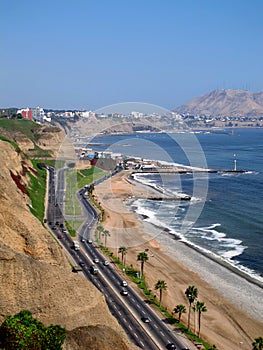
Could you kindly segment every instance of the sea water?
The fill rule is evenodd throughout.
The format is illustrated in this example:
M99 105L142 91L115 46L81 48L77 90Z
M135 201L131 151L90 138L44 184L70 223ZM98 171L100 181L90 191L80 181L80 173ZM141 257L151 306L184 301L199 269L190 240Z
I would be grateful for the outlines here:
M247 273L262 281L263 275L263 141L263 129L234 129L233 131L225 130L206 132L180 134L146 133L98 137L91 142L107 144L107 151L117 152L129 156L152 160L158 160L168 163L182 164L196 168L206 168L220 170L245 170L244 173L234 172L173 174L136 173L135 180L154 187L161 188L173 194L185 194L191 196L191 201L180 201L176 200L158 201L137 199L131 203L132 208L147 221L157 226L165 228L168 234L220 256ZM102 145L97 149L104 149Z

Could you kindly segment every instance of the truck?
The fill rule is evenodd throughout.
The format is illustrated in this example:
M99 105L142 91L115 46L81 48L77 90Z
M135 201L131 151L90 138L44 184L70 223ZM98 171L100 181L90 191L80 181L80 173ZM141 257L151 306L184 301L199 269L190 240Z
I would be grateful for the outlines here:
M91 265L90 268L90 270L91 274L95 275L98 274L99 270L98 269L95 265Z
M72 248L75 250L79 250L80 248L79 244L76 240L75 242L74 240Z

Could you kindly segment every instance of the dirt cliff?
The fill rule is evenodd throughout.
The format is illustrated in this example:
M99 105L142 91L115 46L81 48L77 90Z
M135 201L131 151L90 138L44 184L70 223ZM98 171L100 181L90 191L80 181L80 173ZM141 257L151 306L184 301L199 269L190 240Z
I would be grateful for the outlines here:
M80 274L73 274L66 254L51 234L31 213L29 209L30 201L23 188L27 186L29 179L27 173L33 169L31 163L21 152L17 152L9 142L0 141L0 159L1 165L0 182L0 235L0 324L8 315L12 315L24 309L30 310L34 316L46 325L53 324L59 324L72 333L65 343L65 349L85 349L85 342L89 337L89 348L96 349L97 343L101 345L101 333L105 341L105 349L117 348L110 344L112 339L119 344L118 349L133 349L124 332L115 319L108 310L106 303L102 294ZM100 325L98 334L92 338L94 345L90 345L90 337L83 331L82 342L73 337L79 333L73 331L77 327L84 327Z

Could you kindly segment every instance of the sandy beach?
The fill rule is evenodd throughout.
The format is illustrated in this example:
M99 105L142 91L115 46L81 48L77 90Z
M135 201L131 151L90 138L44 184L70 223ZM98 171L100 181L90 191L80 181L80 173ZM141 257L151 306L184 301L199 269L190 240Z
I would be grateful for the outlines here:
M140 265L137 259L137 254L147 249L149 259L145 265L145 274L148 287L159 297L158 291L154 291L154 285L160 279L165 280L168 287L163 293L163 304L170 312L177 304L184 304L188 311L188 302L185 297L184 292L189 285L195 285L199 291L198 300L204 302L207 308L207 312L202 314L201 337L221 350L252 349L251 345L255 338L263 335L263 308L262 303L263 289L259 286L248 281L216 261L180 241L176 240L168 233L144 221L131 211L127 203L134 198L146 198L157 195L154 189L129 181L127 172L122 172L112 178L95 187L95 195L105 209L106 219L103 226L111 232L107 240L107 246L117 255L118 247L123 246L128 247L127 264L140 269ZM182 321L187 325L187 313L182 315ZM191 326L194 330L194 318L192 313L192 322Z

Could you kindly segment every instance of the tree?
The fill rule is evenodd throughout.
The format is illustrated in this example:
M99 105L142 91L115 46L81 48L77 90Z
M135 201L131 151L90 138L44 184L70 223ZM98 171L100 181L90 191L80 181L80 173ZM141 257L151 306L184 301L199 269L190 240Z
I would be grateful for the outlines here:
M99 225L97 226L98 238L100 242L101 237L101 233L105 230L104 229L102 225Z
M178 313L178 321L180 324L181 317L183 313L186 313L186 309L184 305L183 304L179 304L174 308L174 312L177 313Z
M88 186L88 194L91 195L92 195L95 187L94 184L92 184Z
M263 350L263 339L262 337L258 337L258 339L257 337L253 343L252 342L253 350Z
M193 286L190 286L186 289L185 294L189 302L189 306L188 319L188 329L190 329L190 316L192 303L197 299L198 295L198 291L196 287L192 285Z
M102 236L103 235L105 239L105 245L104 243L106 249L107 245L107 237L110 236L110 232L107 230L103 230Z
M155 289L158 290L159 290L160 296L160 304L161 306L162 298L162 294L163 290L167 290L167 285L165 281L163 280L158 280L156 284L155 285Z
M146 252L140 252L137 256L137 261L141 261L141 279L143 276L144 268L144 264L147 260L148 262L148 256Z
M195 304L195 309L198 313L198 338L200 338L201 321L201 315L202 313L207 311L207 309L204 303L204 302L197 301L196 306Z
M126 260L127 248L124 246L120 246L122 247L119 247L118 253L121 253L122 255L122 264L124 264L125 266L124 260L125 260ZM124 259L124 256L126 258Z
M56 350L61 350L66 336L66 332L65 329L57 325L52 325L46 328L41 322L36 319L32 317L32 312L24 310L13 316L8 316L5 320L0 327L0 348L8 350L37 350L41 349Z

